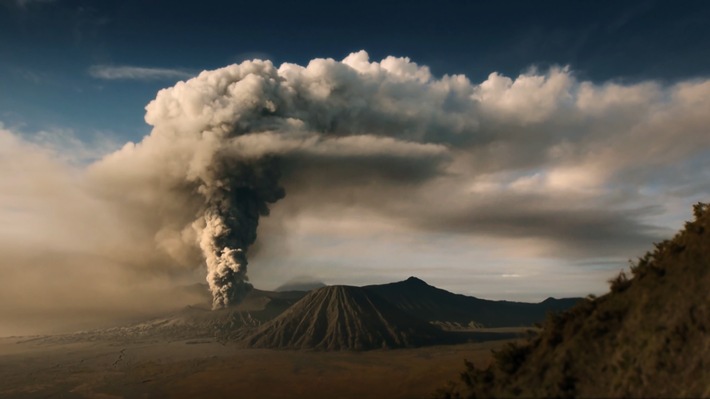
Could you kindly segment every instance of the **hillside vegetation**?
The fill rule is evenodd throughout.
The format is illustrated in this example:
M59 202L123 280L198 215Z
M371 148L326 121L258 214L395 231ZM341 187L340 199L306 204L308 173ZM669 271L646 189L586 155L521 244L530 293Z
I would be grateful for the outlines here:
M542 332L522 344L513 344L495 354L495 361L486 368L467 362L459 384L441 390L437 395L442 398L512 397L710 397L710 206L700 203L694 206L695 221L690 222L672 239L655 244L655 248L632 264L630 276L623 273L611 281L611 292L598 298L590 297L567 312L552 316L544 323Z

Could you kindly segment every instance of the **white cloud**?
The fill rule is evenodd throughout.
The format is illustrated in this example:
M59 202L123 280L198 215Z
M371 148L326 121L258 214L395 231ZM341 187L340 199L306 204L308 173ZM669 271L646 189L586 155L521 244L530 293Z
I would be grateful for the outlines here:
M156 68L147 67L127 66L97 65L89 67L89 74L93 77L98 79L115 80L170 80L187 79L195 75L194 73L180 69Z

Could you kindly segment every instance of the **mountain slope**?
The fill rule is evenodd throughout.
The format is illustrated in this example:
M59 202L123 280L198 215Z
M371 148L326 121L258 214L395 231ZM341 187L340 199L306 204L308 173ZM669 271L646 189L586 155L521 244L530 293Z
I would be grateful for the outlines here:
M244 341L250 347L289 349L344 350L361 350L417 346L434 343L440 340L444 333L436 328L405 313L370 291L358 287L344 286L329 286L311 292L281 315L261 327Z
M380 285L371 285L363 288L375 293L393 304L400 309L429 322L453 322L466 325L472 323L487 327L529 326L544 320L548 312L568 309L578 302L580 298L555 299L550 298L538 304L504 301L492 301L453 293L434 287L415 277L411 277L404 281Z
M507 396L542 397L710 397L710 302L707 297L710 286L710 209L707 204L699 204L694 207L695 219L672 239L655 245L655 250L642 257L632 269L632 279L623 274L611 281L611 292L599 298L589 298L569 311L547 321L541 334L524 345L511 347L497 354L497 362L487 369L475 369L472 364L463 375L464 387L443 393L441 397L500 397Z

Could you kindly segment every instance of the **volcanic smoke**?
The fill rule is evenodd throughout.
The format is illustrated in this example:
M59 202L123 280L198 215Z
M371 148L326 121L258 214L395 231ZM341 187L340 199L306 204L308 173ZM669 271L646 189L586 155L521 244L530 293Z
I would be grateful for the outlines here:
M428 94L429 71L403 58L389 57L380 64L369 62L367 52L358 52L339 62L329 59L314 60L306 67L285 63L277 70L270 61L254 60L203 73L197 77L160 91L146 109L146 122L153 126L153 131L138 144L130 143L90 167L93 175L113 192L107 196L120 197L134 208L142 207L154 222L156 245L181 264L192 263L185 247L200 248L215 309L239 302L251 289L247 276L247 251L255 241L259 218L269 214L269 206L285 196L285 189L279 184L284 170L293 178L302 170L316 170L318 177L339 170L350 170L347 175L395 174L399 181L412 174L414 180L437 173L439 165L449 157L444 145L423 142L426 128L418 128L420 116L406 109L377 106L382 102L402 102L415 90ZM420 126L435 127L441 123L426 115ZM382 97L379 91L387 85L391 91ZM465 123L457 123L458 129L465 128Z
M272 159L265 158L252 163L242 162L224 165L222 177L211 181L213 186L202 185L199 192L205 196L205 207L202 218L204 225L201 229L200 246L205 258L208 272L207 280L213 295L213 309L240 302L252 287L247 281L247 263L246 250L256 239L256 233L260 216L268 215L269 211L268 205L284 197L284 191L278 184L278 172Z

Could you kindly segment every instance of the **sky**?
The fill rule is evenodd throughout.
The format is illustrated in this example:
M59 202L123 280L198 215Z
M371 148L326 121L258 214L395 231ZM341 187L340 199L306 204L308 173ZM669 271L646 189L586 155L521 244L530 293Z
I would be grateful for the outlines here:
M532 301L605 292L608 280L659 240L670 237L691 216L691 203L707 199L710 189L710 52L710 5L703 1L584 2L542 1L281 2L0 0L0 251L6 255L0 262L0 334L55 331L126 319L181 306L195 299L185 287L208 278L213 294L225 292L224 273L243 278L238 258L221 256L229 248L249 256L248 278L256 288L272 289L292 279L358 285L396 281L415 275L440 288L484 298ZM245 183L258 188L255 203L233 196ZM270 207L270 216L261 216L254 245L250 230L260 211L262 205ZM226 204L243 204L237 213L224 209Z

